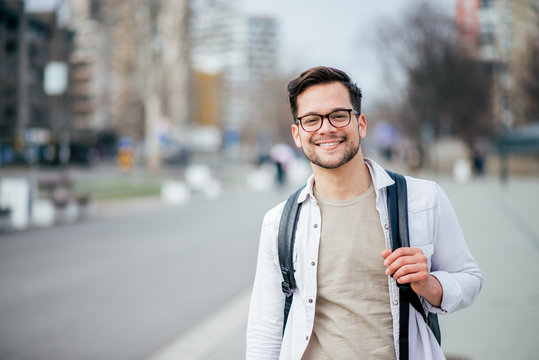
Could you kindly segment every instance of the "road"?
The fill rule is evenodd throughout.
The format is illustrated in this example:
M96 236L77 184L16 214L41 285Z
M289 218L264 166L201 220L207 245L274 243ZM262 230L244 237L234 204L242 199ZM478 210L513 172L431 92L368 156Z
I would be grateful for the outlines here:
M440 317L442 330L442 347L446 353L460 355L462 359L471 359L475 360L536 359L538 348L536 330L539 319L539 289L536 285L539 271L539 223L537 215L537 205L539 201L539 178L518 178L510 178L508 186L501 186L496 179L486 179L466 184L458 184L447 181L440 181L452 202L458 216L471 251L478 262L485 278L482 291L474 304L470 307L447 316Z
M286 196L285 192L252 193L242 189L225 193L217 200L198 199L189 205L171 207L155 204L149 207L132 207L116 208L115 213L98 213L95 218L78 224L0 235L0 358L4 360L123 359L146 359L230 299L247 288L253 280L260 226L264 212Z
M148 359L179 338L180 349L193 340L202 339L207 348L194 358L204 360L240 359L244 356L245 314L249 287L253 278L259 230L263 212L287 196L288 192L255 193L244 191L227 192L217 200L198 201L189 206L171 208L155 204L149 207L130 206L114 216L103 214L96 220L74 225L0 236L0 358L4 360L25 359ZM471 307L450 315L440 317L442 332L442 347L448 358L466 360L497 359L535 359L537 355L536 325L539 321L539 288L535 286L539 265L539 225L536 208L539 201L539 180L535 178L512 178L507 187L500 186L496 179L485 179L459 184L440 177L440 182L454 205L471 251L481 267L485 280L482 292ZM204 332L228 318L240 318L244 323L224 324L226 332L211 340Z
M539 322L539 289L536 285L539 271L539 223L536 209L539 202L539 178L511 178L507 186L501 186L497 179L490 178L477 180L464 184L455 183L448 178L435 178L443 187L453 204L469 246L481 269L485 279L482 291L472 306L449 315L439 317L442 331L442 348L449 360L504 360L508 359L531 360L537 359L537 342L536 327ZM234 329L212 349L196 359L205 360L242 359L245 353L245 323ZM427 173L424 178L434 178ZM247 312L246 308L237 314Z

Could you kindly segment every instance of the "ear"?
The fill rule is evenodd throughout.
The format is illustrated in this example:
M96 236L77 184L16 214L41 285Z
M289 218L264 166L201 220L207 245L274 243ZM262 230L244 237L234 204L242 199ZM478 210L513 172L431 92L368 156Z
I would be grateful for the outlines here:
M367 133L367 125L366 118L364 114L361 114L358 118L358 122L359 132L360 138L365 138Z
M299 133L300 131L298 125L294 124L291 126L291 130L294 141L297 148L302 148L300 135Z

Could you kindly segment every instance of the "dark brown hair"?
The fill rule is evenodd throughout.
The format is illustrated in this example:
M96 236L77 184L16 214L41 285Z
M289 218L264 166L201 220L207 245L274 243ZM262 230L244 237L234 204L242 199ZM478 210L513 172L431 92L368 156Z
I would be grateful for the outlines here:
M300 74L298 78L291 80L287 87L289 96L289 101L292 114L295 122L297 115L297 97L308 88L314 85L336 82L342 83L348 90L351 102L355 110L361 113L361 107L362 93L360 88L356 84L352 82L349 76L345 72L331 67L318 66L309 69Z

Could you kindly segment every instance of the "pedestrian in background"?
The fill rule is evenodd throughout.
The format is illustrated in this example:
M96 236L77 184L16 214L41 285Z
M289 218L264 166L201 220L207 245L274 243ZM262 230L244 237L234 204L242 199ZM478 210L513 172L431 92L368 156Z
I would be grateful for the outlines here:
M361 141L367 134L366 117L361 112L361 91L343 71L327 67L315 67L304 72L288 84L289 101L293 117L292 134L296 146L302 150L311 163L313 173L296 201L302 203L293 248L293 272L297 284L285 328L283 311L285 300L281 287L283 279L279 263L277 238L284 202L269 211L264 217L247 330L247 359L443 359L444 355L434 335L419 312L410 305L408 333L408 354L399 354L399 311L398 284L408 284L419 297L426 312L446 314L471 305L482 287L482 275L467 246L455 213L446 195L436 183L407 176L409 232L410 246L391 250L391 233L387 202L387 187L395 183L382 167L362 154Z
M288 144L278 143L271 148L270 155L271 158L276 167L276 179L277 185L281 187L285 185L287 180L287 171L290 163L294 160L295 154L291 147Z

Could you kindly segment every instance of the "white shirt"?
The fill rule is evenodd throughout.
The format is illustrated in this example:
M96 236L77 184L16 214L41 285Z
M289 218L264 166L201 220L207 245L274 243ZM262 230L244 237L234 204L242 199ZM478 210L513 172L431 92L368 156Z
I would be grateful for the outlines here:
M321 213L312 191L313 175L297 200L303 203L298 222L294 248L294 268L297 287L294 291L294 296L284 336L282 336L283 316L285 297L281 289L282 276L279 268L277 237L279 224L284 202L272 209L265 215L261 233L257 266L249 312L246 356L248 360L263 359L300 360L307 346L312 332L316 305L318 252L320 237ZM436 183L407 176L410 247L420 248L428 259L429 272L438 279L443 289L443 299L440 307L434 307L422 298L425 309L431 312L441 314L450 313L470 305L479 293L482 285L482 275L467 246L455 213L445 193ZM409 332L409 359L445 359L441 349L432 333L419 313L410 305ZM391 249L386 187L395 183L380 165L365 157L365 162L370 172L376 193L376 206L384 232L387 248ZM399 359L399 293L395 280L388 276L395 351Z

